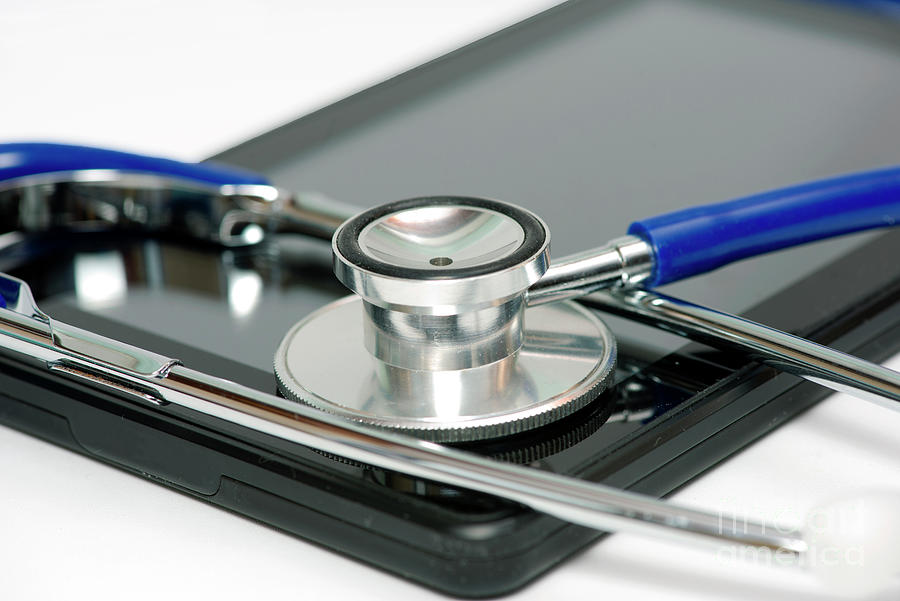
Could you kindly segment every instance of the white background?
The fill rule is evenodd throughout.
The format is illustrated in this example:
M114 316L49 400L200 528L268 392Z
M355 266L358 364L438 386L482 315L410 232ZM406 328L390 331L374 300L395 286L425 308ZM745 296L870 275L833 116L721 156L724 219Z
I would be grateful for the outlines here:
M9 2L0 7L0 83L0 140L53 140L94 144L195 160L209 155L554 4L537 0L366 2L362 0L287 2L95 2ZM232 598L422 599L440 596L392 576L54 446L0 426L0 599L209 597ZM733 514L798 523L814 504L839 494L900 484L900 415L841 395L830 399L682 490L674 499ZM613 536L520 592L512 599L780 599L805 600L833 598L837 594L803 571L728 560L715 554L627 536ZM875 598L897 599L896 587Z
M76 2L36 0L0 3L0 80L3 90L0 115L0 137L7 139L45 139L113 146L122 149L199 160L515 22L556 3L551 0L448 0L432 1L296 0L138 1L87 0Z

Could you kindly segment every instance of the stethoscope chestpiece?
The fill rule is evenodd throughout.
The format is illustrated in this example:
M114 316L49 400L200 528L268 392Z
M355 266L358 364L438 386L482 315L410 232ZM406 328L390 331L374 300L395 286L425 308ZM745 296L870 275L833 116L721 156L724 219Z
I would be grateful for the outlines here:
M286 396L363 423L405 431L430 440L449 442L494 438L537 427L569 414L590 402L606 385L615 364L615 341L599 319L575 304L561 303L526 309L526 292L549 267L549 230L541 219L527 210L497 201L462 197L431 197L399 201L364 211L344 223L333 237L334 269L338 279L359 296L324 307L294 326L279 347L274 363L280 391Z
M524 209L496 201L470 198L434 197L395 202L365 211L343 224L333 237L334 267L338 280L361 297L366 315L366 345L376 357L394 366L411 369L445 370L478 367L512 355L524 342L521 325L525 291L544 274L549 264L549 232L542 220Z

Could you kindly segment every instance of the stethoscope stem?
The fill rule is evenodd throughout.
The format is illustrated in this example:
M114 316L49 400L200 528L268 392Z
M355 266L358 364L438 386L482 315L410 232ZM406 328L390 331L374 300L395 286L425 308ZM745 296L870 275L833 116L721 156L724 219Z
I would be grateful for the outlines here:
M601 247L565 257L553 263L540 279L526 291L526 301L529 306L537 306L547 303L578 298L595 291L618 286L636 286L647 280L653 274L654 260L653 250L647 242L635 236L625 236L613 240Z
M836 391L843 392L897 411L900 407L900 373L890 369L797 336L736 316L704 307L655 292L643 290L619 288L595 293L581 299L584 304L608 312L619 315L720 348L745 352L756 360L785 372L794 374Z

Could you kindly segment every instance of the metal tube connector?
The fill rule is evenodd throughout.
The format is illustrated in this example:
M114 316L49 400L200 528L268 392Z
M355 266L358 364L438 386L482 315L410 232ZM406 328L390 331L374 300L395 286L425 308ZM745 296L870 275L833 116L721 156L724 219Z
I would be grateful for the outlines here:
M613 240L601 247L566 257L550 267L539 281L530 287L527 292L527 305L532 306L580 297L598 290L620 285L635 286L650 277L653 271L653 251L645 241L635 236L625 236Z

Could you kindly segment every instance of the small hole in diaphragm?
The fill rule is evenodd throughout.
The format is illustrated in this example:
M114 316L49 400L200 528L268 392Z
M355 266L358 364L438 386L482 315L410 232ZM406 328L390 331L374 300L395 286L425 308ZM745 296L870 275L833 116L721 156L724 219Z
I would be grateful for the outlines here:
M447 257L435 257L429 260L431 265L441 267L449 265L453 262L451 258Z

